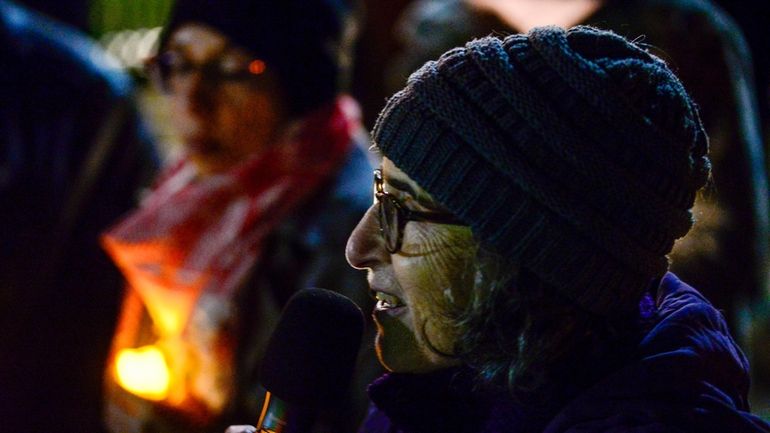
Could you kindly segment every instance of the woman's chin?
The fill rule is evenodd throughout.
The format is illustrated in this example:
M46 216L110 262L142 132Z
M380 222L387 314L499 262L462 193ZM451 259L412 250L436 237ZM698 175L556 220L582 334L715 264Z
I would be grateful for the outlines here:
M190 159L200 173L204 175L211 175L224 173L230 170L235 164L227 158L224 158L217 155L197 152L192 152L188 154Z
M377 333L375 341L375 349L381 364L390 372L401 373L423 374L449 367L455 363L453 359L430 353L428 348L420 344L414 333L398 316L392 315L387 312L373 315L377 326Z

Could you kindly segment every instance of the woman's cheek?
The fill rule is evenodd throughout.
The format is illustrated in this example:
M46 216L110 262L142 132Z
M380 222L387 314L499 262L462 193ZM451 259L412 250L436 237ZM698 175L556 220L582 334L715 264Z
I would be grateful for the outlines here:
M453 312L465 305L469 296L473 279L472 265L476 252L476 245L468 228L429 225L424 228L413 230L408 240L410 247L407 254L394 256L394 264L412 312L413 325L415 329L425 328L429 336L433 335L436 344L440 344L445 351L450 351L454 337L452 324L450 318Z
M453 303L466 299L473 283L473 263L476 256L477 246L468 227L438 226L431 233L421 232L416 233L424 250L429 252L419 257L424 262L417 267L427 269L423 276L429 280L422 282L430 286L441 288L441 299Z

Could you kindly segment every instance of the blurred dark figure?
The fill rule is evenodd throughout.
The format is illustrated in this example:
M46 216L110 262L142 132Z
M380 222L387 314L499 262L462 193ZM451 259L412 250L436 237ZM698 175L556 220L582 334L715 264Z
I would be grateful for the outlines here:
M59 0L55 1L45 0L20 0L19 3L30 9L31 9L74 27L83 32L88 32L89 11L89 7L92 2L89 0Z
M715 0L719 5L732 16L741 28L751 50L754 63L755 79L758 96L760 112L763 121L765 140L766 144L770 139L769 135L770 121L770 26L768 21L770 17L770 2L759 0Z
M720 5L731 15L742 29L751 50L754 67L754 75L757 91L759 111L762 122L765 150L770 149L770 103L770 2L753 0L716 0ZM764 417L770 417L770 343L770 287L768 287L764 301L752 304L753 315L748 332L751 351L754 383L758 385L754 387L757 406L761 406Z
M0 100L0 283L0 422L3 431L101 432L101 380L121 293L120 277L98 245L98 232L133 205L135 193L143 175L152 165L148 147L139 144L138 123L130 101L131 84L126 75L107 68L96 45L72 29L24 9L8 1L0 0Z
M183 148L178 159L169 163L142 204L105 233L104 243L130 286L115 339L115 368L108 368L108 422L113 432L217 431L234 422L257 422L262 396L258 372L268 339L287 300L300 288L319 287L340 292L364 306L372 304L364 276L349 268L343 255L345 240L372 201L367 188L372 169L367 158L368 136L361 125L358 105L345 92L351 42L355 39L355 11L343 0L297 0L277 2L250 0L179 0L161 39L159 52L149 63L153 82L164 97L172 126ZM340 411L328 414L327 427L334 431L352 431L366 410L365 386L379 371L371 344L363 354L349 401L340 401ZM130 372L142 376L150 360L159 358L158 370L168 374L167 386L148 391Z
M692 231L675 246L671 256L673 271L702 290L717 307L723 309L732 325L736 325L736 311L748 300L763 296L767 286L768 234L767 179L757 111L756 93L751 80L751 57L741 33L727 15L707 0L620 0L557 2L478 0L424 0L415 2L405 14L398 28L404 47L402 54L393 64L388 78L391 89L400 88L410 73L427 60L436 57L449 48L490 33L503 34L523 32L536 25L555 24L565 27L583 23L610 30L641 43L667 62L688 88L701 109L701 116L710 139L710 157L713 163L713 185L698 198L694 210L697 222Z
M383 102L388 95L384 84L385 76L383 72L389 69L394 57L399 51L401 47L394 34L393 27L398 20L404 8L411 4L413 0L366 0L362 2L362 23L360 37L356 47L351 88L352 93L362 105L363 118L367 127L371 128L377 115L382 108Z

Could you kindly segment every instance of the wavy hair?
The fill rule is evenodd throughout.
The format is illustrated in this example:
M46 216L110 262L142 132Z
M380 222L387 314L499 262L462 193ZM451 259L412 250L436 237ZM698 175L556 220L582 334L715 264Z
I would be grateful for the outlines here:
M521 401L540 402L558 397L565 386L587 386L619 365L631 355L648 323L638 315L598 316L579 307L536 277L533 273L498 254L480 247L474 265L475 279L467 305L451 308L447 317L461 332L451 356L459 358L474 371L476 390L504 392Z

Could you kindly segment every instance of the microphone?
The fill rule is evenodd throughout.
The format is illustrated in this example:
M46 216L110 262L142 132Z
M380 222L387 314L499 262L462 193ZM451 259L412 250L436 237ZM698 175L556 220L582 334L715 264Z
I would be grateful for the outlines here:
M360 344L364 326L364 316L359 307L349 299L338 293L322 289L305 289L296 293L288 302L267 346L260 373L263 386L268 391L257 426L258 432L287 433L308 433L312 427L319 410L332 409L346 396Z

